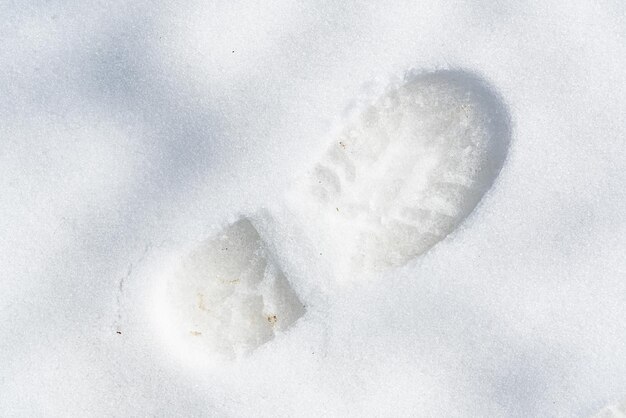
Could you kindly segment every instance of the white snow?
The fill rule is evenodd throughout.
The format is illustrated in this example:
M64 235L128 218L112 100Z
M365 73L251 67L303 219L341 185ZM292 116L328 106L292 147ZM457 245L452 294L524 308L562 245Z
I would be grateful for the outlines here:
M621 402L609 405L601 410L598 414L594 415L594 418L621 418L626 417L626 400L622 400Z
M623 1L429 2L388 1L344 2L235 1L231 2L62 1L0 2L0 362L0 416L591 416L626 395L626 46L626 7ZM318 250L309 232L325 230L322 218L296 216L286 202L289 191L308 175L352 115L412 74L444 69L472 74L484 81L505 104L510 116L511 140L504 166L476 208L451 233L427 251L395 267L348 281L336 280L335 267L346 260L339 254ZM260 253L281 274L305 310L295 322L270 334L265 322L248 347L249 354L204 364L185 357L161 320L177 321L157 300L159 286L176 266L243 216L250 219L262 242ZM276 294L270 286L243 291Z
M295 213L303 212L300 222L308 227L307 237L316 237L315 246L319 252L333 255L339 280L361 279L369 272L378 272L390 267L402 265L429 249L456 228L474 208L491 185L502 167L510 142L510 123L507 109L481 80L469 73L458 71L438 71L411 74L398 86L389 86L381 97L366 105L352 123L348 122L330 142L323 158L310 169L310 178L298 187L290 200Z
M154 317L158 319L154 325L163 335L163 343L178 351L182 359L190 359L198 363L211 364L245 355L275 337L275 333L285 330L304 314L305 309L282 272L266 252L265 245L257 231L248 219L243 218L219 232L216 236L206 241L176 265L177 258L173 257L164 264L161 283L156 284L156 292Z

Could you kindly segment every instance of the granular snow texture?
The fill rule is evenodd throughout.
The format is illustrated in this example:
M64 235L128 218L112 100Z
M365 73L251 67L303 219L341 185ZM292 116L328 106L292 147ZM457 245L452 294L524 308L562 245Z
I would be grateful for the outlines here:
M626 388L626 7L622 0L493 2L457 1L294 2L285 0L212 2L11 0L0 3L0 411L2 417L62 416L285 416L582 416L619 412Z

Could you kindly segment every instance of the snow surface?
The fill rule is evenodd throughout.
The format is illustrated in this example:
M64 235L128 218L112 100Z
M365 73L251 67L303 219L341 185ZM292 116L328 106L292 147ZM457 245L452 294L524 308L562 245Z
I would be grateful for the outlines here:
M626 6L623 1L417 2L261 2L33 1L0 2L0 390L0 416L591 416L626 395L626 62ZM295 219L283 204L295 180L312 168L353 109L416 70L456 69L485 79L507 106L511 119L511 142L503 169L476 209L445 239L407 264L348 284L334 278L334 253L316 256L305 230L315 229L317 218ZM158 280L172 264L246 214L307 311L293 324L242 359L203 366L180 358L164 339L154 307Z
M610 405L602 409L598 414L594 415L594 418L622 418L626 417L626 398L620 402Z

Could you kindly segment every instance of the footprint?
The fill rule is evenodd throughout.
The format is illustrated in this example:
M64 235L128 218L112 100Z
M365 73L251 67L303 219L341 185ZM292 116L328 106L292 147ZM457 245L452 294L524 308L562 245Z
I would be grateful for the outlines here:
M326 152L313 169L307 182L291 201L296 211L315 221L311 234L319 246L320 253L333 254L340 276L353 277L365 272L373 272L400 265L426 251L453 231L475 207L498 175L507 153L510 131L506 108L486 84L471 74L459 71L436 71L411 75L403 84L391 88L354 120L348 123L331 142Z
M237 358L245 355L274 338L276 332L285 330L304 314L305 309L279 267L271 259L256 229L246 217L224 228L217 236L205 241L183 259L177 269L166 277L158 308L163 310L160 316L168 323L164 326L169 330L168 339L173 339L185 352L190 350L201 358Z
M291 215L285 222L305 231L318 248L320 256L327 255L339 278L353 278L403 264L432 247L457 227L475 207L498 175L508 151L510 130L506 108L481 80L470 74L458 71L437 71L412 75L403 84L391 88L354 120L347 123L312 170L304 184L287 197ZM242 218L185 255L173 272L166 274L158 306L168 340L175 343L186 354L193 352L203 358L240 358L275 337L276 333L288 329L306 310L249 219Z
M607 406L594 415L593 418L626 418L626 397L620 402Z

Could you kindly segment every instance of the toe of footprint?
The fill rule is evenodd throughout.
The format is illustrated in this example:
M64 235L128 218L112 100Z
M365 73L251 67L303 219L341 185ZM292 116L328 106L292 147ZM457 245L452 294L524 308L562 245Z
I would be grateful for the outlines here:
M336 254L338 268L344 276L361 277L359 273L399 266L426 251L453 231L473 210L497 177L506 157L510 138L509 118L505 106L491 86L473 74L461 71L434 71L410 75L402 84L390 88L358 117L345 125L336 138L331 138L328 150L314 166L307 186L298 195L296 210L314 220L319 247L323 252Z

